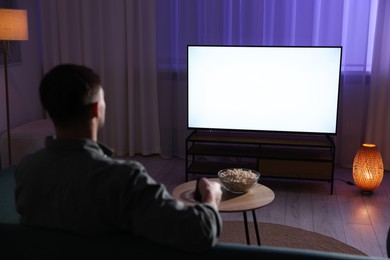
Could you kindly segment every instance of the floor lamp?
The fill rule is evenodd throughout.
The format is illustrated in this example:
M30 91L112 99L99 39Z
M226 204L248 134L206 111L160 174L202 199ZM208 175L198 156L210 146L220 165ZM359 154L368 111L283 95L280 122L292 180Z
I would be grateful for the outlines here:
M5 87L6 108L7 126L8 153L9 166L12 164L11 147L10 119L9 102L8 79L7 63L8 55L9 41L28 40L28 31L27 10L11 9L0 9L0 38L3 42L4 69Z

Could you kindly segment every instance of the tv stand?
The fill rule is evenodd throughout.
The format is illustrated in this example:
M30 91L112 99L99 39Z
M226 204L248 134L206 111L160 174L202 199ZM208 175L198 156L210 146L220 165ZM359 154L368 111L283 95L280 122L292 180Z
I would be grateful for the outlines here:
M218 171L225 168L237 167L254 169L259 171L262 177L283 178L300 179L322 181L330 182L330 194L333 194L335 146L332 136L328 135L281 134L275 133L241 132L194 130L186 139L186 174L185 178L187 182L190 175L194 175L199 174L216 176Z

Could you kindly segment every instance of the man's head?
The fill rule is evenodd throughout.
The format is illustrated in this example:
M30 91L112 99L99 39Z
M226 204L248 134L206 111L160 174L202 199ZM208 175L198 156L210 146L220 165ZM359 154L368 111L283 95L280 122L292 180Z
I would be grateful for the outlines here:
M92 119L97 117L99 121L99 126L103 126L104 120L105 108L104 95L99 75L89 68L81 65L69 64L63 64L55 67L46 74L43 78L40 85L40 96L41 102L44 108L48 113L54 124L60 127L81 124L85 123Z

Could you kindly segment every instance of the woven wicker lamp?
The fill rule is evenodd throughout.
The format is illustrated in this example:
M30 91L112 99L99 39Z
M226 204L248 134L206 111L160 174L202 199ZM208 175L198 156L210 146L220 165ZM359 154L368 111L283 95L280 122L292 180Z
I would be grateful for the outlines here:
M372 193L380 184L382 182L384 171L383 161L380 152L377 148L375 144L370 144L366 143L361 146L357 152L354 158L353 165L353 178L356 185L358 187L364 192Z

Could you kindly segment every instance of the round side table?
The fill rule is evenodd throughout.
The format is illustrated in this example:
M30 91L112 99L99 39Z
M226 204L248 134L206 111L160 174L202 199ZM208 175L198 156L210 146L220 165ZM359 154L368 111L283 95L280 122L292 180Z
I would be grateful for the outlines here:
M266 186L258 183L256 183L249 192L241 195L234 194L230 192L223 189L222 199L219 208L219 212L243 212L245 231L247 243L249 246L250 242L249 231L247 217L247 211L251 211L252 213L256 236L257 241L258 245L261 245L255 211L257 209L265 206L269 204L274 200L275 196L274 192ZM198 203L193 197L195 190L196 180L183 183L175 187L172 193L175 198L189 204L194 204ZM220 183L219 178L211 178L210 181L215 181Z

